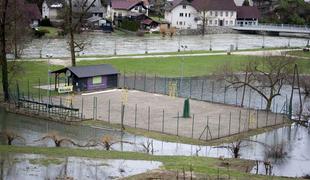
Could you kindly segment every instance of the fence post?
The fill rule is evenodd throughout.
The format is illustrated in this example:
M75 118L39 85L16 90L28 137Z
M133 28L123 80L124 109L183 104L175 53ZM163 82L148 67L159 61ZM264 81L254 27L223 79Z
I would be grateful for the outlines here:
M124 70L123 84L123 90L125 88L126 82L126 74Z
M275 118L275 126L277 123L277 117L278 111L277 113L278 109L278 104L276 104Z
M167 78L166 76L164 82L165 84L164 89L165 87L164 91L164 94L167 95Z
M251 99L252 91L251 93L252 89L250 89L249 92L249 108L251 108Z
M108 107L108 123L110 123L111 109L111 101L109 98Z
M93 97L93 121L95 118L95 97Z
M226 87L227 88L225 83L224 92L224 104L226 104L226 89L227 91Z
M146 92L146 72L144 75L144 92Z
M136 129L137 123L137 104L135 104L135 120L134 118L135 122L134 126Z
M202 81L201 95L201 100L203 100L203 96L204 88L204 82L205 80Z
M192 77L190 77L190 92L189 96L191 99L192 95Z
M148 132L150 129L150 106L148 106Z
M238 133L240 133L241 119L241 109L239 112L239 122Z
M124 124L124 120L125 110L125 106L122 102L121 105L121 130L123 131L125 129Z
M193 113L192 122L192 128L191 137L193 140L194 133L193 135L194 131L194 115Z
M229 125L229 136L231 133L231 125L232 115L230 111Z
M212 92L211 98L211 102L213 102L213 98L214 88L214 81L212 81L212 85L211 94Z
M156 73L154 76L154 93L156 93Z
M263 103L263 97L261 95L261 108L259 109L262 109Z
M38 91L39 95L39 102L41 102L41 88L40 77L38 80L39 86L38 90L39 92Z
M259 118L259 114L257 113L259 113L257 109L256 111L256 128L258 128L259 124L258 125Z
M133 89L136 89L136 73L135 71L134 78L134 85Z
M177 137L179 134L179 113L178 111L177 118Z
M209 133L208 132L210 131L209 124L209 116L207 116L207 125L206 138L206 142L208 139L208 135ZM212 137L211 138L212 140Z
M235 104L237 107L238 103L238 99L237 101L238 95L238 91L236 87L236 93Z
M218 138L220 138L220 130L221 118L221 114L219 114L219 118L218 131Z
M84 116L84 97L82 97L82 101L81 110L81 117L83 120Z
M268 110L266 110L266 128L268 125Z
M164 125L165 115L164 117L165 112L163 108L162 121L162 133L164 133Z

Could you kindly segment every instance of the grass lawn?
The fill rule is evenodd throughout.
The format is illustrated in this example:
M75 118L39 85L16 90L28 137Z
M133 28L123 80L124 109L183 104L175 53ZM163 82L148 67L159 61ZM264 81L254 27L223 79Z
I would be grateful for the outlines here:
M184 57L184 59L181 57L155 58L128 59L123 58L107 60L85 61L78 62L78 65L108 64L112 64L116 68L122 73L130 74L139 73L145 73L151 76L155 74L159 76L165 76L170 77L181 76L183 66L183 74L185 77L200 76L209 75L213 73L220 72L223 65L229 64L237 71L243 65L250 61L255 60L259 60L263 57L244 56L238 55L219 55L215 56L200 56ZM298 60L299 67L302 73L310 73L310 61L304 60Z
M18 61L20 62L9 62L8 64L10 73L9 76L9 81L10 91L14 93L16 92L16 82L18 82L20 90L27 94L28 88L28 79L30 85L29 87L30 95L36 96L40 93L38 88L34 88L33 86L39 85L39 78L41 86L43 84L47 85L48 83L48 64L45 62L22 62ZM49 67L51 72L52 71L63 67L61 66L50 65ZM47 90L40 90L41 95L43 96L47 94ZM52 84L54 80L53 76L52 75L50 79ZM0 77L0 81L1 83L2 76L1 74ZM2 85L1 87L1 94L2 92Z
M249 179L266 179L266 176L251 175L245 172L246 169L250 169L254 166L254 162L246 160L236 159L227 159L223 160L215 158L211 158L191 156L157 156L149 155L144 153L128 152L111 151L95 150L75 149L69 148L58 148L36 147L28 147L10 146L0 145L0 153L15 153L36 154L40 154L57 157L65 157L69 156L82 157L96 158L105 159L117 159L138 160L142 160L159 161L163 163L162 169L167 170L172 170L182 172L183 168L187 171L189 171L191 165L193 172L200 173L204 175L208 174L209 176L216 177L219 170L220 177L228 177L228 173L233 178L238 178L238 179L246 177ZM271 179L286 179L282 178L274 177Z
M51 27L44 26L40 26L39 29L40 30L46 30L50 33L45 34L45 36L51 38L59 36L58 35L58 31L60 31L60 29L59 28Z
M287 53L290 55L297 56L301 57L310 58L310 52L298 51L292 51Z

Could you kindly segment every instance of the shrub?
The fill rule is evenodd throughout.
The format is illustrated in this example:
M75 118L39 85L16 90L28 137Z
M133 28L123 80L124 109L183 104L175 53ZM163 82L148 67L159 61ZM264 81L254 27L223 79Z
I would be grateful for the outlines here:
M138 22L126 19L125 18L122 22L120 27L127 30L132 31L137 31L139 28L140 24Z
M40 21L39 25L42 26L50 26L51 28L52 25L50 21L51 20L46 17Z

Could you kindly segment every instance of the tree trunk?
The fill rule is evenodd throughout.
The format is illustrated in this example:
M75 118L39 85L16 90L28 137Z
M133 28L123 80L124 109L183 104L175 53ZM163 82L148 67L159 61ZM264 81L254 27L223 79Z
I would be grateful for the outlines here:
M267 102L266 109L264 110L268 111L271 111L272 99L268 99Z
M72 9L72 0L69 0L69 9L68 20L69 30L70 40L69 44L70 46L71 60L71 64L72 66L76 66L75 50L74 43L74 32L72 20L73 20Z
M8 75L8 71L6 53L6 34L5 30L6 20L6 13L8 4L8 0L3 0L2 3L2 12L0 22L0 57L2 69L2 82L4 97L4 101L8 102L9 100L9 90Z

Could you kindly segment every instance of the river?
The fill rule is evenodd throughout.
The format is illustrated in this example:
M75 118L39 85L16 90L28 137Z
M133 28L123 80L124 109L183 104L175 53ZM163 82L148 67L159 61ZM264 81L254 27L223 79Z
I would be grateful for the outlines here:
M158 35L146 36L142 37L134 36L115 35L100 33L86 33L76 36L77 41L83 41L85 44L85 48L79 55L113 55L115 51L118 55L131 54L144 54L146 50L148 53L169 52L175 52L179 49L188 51L195 50L209 50L211 45L212 50L223 50L225 51L229 49L231 45L238 46L238 49L247 49L260 48L264 45L266 48L271 47L284 47L288 46L293 47L303 47L307 45L308 38L297 38L273 36L266 36L250 34L216 34L201 36L184 36L162 37ZM29 58L39 58L40 56L45 57L48 55L54 57L69 57L70 53L69 52L67 40L64 38L49 39L43 38L41 39L35 39L25 45L25 47L22 53L22 57ZM187 48L180 48L180 45L186 45Z

